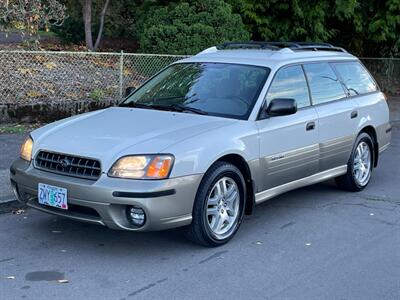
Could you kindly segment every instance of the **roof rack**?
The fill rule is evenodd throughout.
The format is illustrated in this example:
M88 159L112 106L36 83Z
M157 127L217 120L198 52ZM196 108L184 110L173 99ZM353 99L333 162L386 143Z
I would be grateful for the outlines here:
M255 48L262 49L279 50L283 48L288 48L294 51L328 51L343 52L347 52L346 50L340 47L336 47L328 43L301 42L285 42L267 41L263 42L253 41L249 41L245 42L227 42L217 46L217 50L236 49L248 49Z
M266 49L278 50L283 47L279 47L271 43L267 42L249 41L251 42L226 42L222 44L217 46L218 51L219 50L226 49L247 49L251 48Z

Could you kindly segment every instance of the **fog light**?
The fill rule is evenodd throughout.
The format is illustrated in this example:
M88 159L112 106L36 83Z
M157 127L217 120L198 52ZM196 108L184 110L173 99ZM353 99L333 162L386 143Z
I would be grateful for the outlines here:
M136 226L140 226L144 225L146 217L143 209L134 207L128 207L127 210L128 219Z

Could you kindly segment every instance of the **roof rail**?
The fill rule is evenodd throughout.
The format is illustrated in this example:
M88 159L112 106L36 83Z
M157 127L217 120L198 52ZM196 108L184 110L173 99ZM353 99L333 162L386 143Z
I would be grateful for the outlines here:
M320 42L322 43L318 42L294 42L294 43L299 45L302 46L320 46L335 47L332 44L328 43Z
M279 50L283 48L289 48L295 51L326 51L347 52L346 50L340 47L336 47L328 43L301 42L288 42L266 41L261 42L255 41L248 41L244 42L227 42L215 47L219 50L230 49L244 49L255 48L262 49Z
M295 48L291 49L294 51L327 51L342 52L346 53L348 52L344 49L340 47L330 46L309 45L308 45L306 46L302 46Z
M278 50L282 47L275 46L270 43L266 42L250 41L246 41L248 42L226 42L222 44L217 46L218 51L219 50L228 49L243 49L254 48L265 49Z

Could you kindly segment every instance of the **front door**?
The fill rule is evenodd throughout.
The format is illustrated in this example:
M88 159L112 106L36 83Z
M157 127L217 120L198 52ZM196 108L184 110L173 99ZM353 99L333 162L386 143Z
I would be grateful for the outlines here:
M292 115L273 117L268 117L262 120L257 121L257 125L259 130L260 144L260 164L263 171L263 182L257 186L259 192L291 182L314 174L318 172L318 163L319 153L317 115L315 108L311 106L310 98L307 84L302 66L297 65L282 68L276 74L267 93L266 100L266 106L272 100L278 98L291 98L296 100L298 108L298 112Z

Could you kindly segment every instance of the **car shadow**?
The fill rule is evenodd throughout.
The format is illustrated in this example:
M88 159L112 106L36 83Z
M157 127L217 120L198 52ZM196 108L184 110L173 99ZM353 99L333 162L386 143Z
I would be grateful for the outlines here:
M50 247L66 248L70 251L79 250L80 254L90 256L94 254L109 256L111 252L115 256L135 255L153 257L157 257L161 260L168 260L168 254L173 253L175 257L177 251L183 254L208 251L206 247L199 246L187 240L184 233L185 229L180 228L156 232L133 232L114 230L101 226L73 221L65 218L47 215L41 217L30 226L29 230L34 235L36 240L41 240ZM302 208L315 208L324 203L327 194L334 193L338 194L338 191L332 182L328 182L288 192L257 206L253 214L245 217L242 227L233 240L223 248L229 247L230 243L242 243L246 237L259 231L258 220L262 220L265 228L273 225L277 222L286 222L287 216L295 213Z

